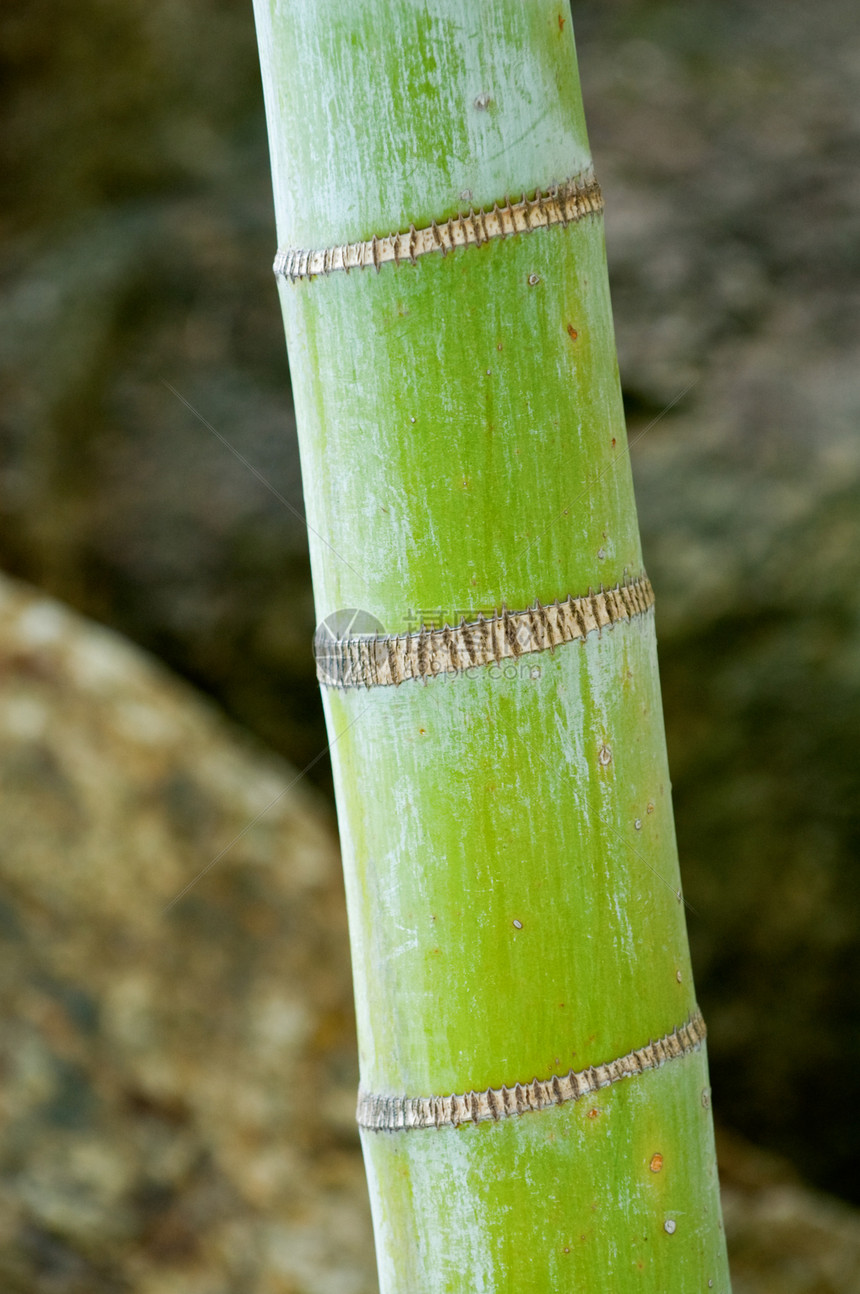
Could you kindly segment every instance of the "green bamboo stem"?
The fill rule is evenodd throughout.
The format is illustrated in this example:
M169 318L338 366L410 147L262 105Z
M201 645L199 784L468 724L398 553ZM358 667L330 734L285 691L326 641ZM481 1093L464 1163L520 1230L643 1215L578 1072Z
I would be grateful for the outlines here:
M538 611L526 651L504 641L505 621L477 630L491 660L451 670L464 636L402 639L396 647L415 673L444 667L434 678L380 681L395 648L358 644L376 662L370 687L338 686L362 676L355 644L344 650L354 674L323 671L349 910L363 1095L360 1113L383 1294L494 1291L728 1291L704 1049L696 1030L676 1032L697 1015L680 894L651 612L625 595L603 629L582 617L576 639L540 647L553 612ZM279 277L298 421L318 620L359 607L397 636L425 621L474 622L504 605L514 611L633 583L643 575L617 370L599 209L551 222L561 194L593 191L568 6L543 0L387 0L257 0L282 273ZM483 240L520 217L507 205L540 194L524 218L539 228ZM444 227L471 207L489 214Z

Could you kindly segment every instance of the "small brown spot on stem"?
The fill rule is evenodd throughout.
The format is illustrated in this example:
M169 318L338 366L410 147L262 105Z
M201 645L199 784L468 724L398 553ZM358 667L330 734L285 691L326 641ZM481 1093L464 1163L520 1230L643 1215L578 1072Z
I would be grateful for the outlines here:
M657 1173L661 1171L663 1166L663 1155L658 1152L653 1155L650 1161L649 1167L652 1172Z
M558 18L558 23L559 31L562 32L566 21L563 15L559 13Z
M578 337L578 333L572 324L567 324L567 331L572 340L576 340Z
M600 1114L600 1110L596 1107L592 1107L588 1112L587 1117L592 1120L597 1118Z
M655 807L653 803L649 801L646 810L647 814L652 814Z

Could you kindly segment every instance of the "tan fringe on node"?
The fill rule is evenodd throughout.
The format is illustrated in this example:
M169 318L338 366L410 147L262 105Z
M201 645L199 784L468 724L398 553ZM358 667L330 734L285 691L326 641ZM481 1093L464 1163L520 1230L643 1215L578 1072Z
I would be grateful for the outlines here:
M706 1038L706 1025L698 1010L686 1023L667 1035L619 1058L578 1072L571 1070L565 1075L476 1092L472 1091L460 1095L417 1097L387 1096L360 1091L357 1112L358 1125L373 1131L388 1131L449 1127L498 1119L540 1110L574 1101L627 1078L659 1068L700 1048Z
M509 199L501 206L476 210L418 229L413 226L407 231L316 250L290 248L278 249L273 268L276 275L292 281L328 274L334 271L369 268L379 269L387 263L415 262L418 257L439 252L443 255L458 248L483 245L491 240L577 222L590 215L599 215L603 210L603 199L597 181L591 175L578 177L544 192L538 190L534 198L513 202Z
M396 685L409 679L428 678L513 659L586 638L591 633L646 613L653 606L655 594L645 574L638 578L608 589L544 606L539 602L525 611L509 612L503 608L498 614L454 627L427 628L401 635L359 635L337 639L318 629L314 642L318 680L325 685L339 688Z

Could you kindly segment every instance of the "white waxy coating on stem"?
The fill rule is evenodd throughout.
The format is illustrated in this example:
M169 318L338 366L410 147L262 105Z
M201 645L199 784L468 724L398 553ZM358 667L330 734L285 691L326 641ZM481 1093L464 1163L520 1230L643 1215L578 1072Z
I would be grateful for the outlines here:
M559 4L543 0L484 0L478 5L455 0L405 0L385 4L368 0L254 0L267 110L279 245L306 247L338 244L455 215L466 205L485 206L586 173L591 162L574 62L570 24L558 28ZM547 28L553 39L524 38Z

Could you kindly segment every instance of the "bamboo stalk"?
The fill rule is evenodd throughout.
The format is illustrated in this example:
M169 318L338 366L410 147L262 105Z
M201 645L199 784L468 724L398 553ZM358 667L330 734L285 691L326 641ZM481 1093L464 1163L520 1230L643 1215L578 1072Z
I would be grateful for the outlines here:
M660 706L651 593L642 566L614 347L598 189L592 175L567 5L539 0L388 0L256 0L279 235L278 270L298 420L319 633L316 647L332 753L349 911L361 1068L359 1109L383 1294L492 1291L727 1291L704 1043L690 972Z

